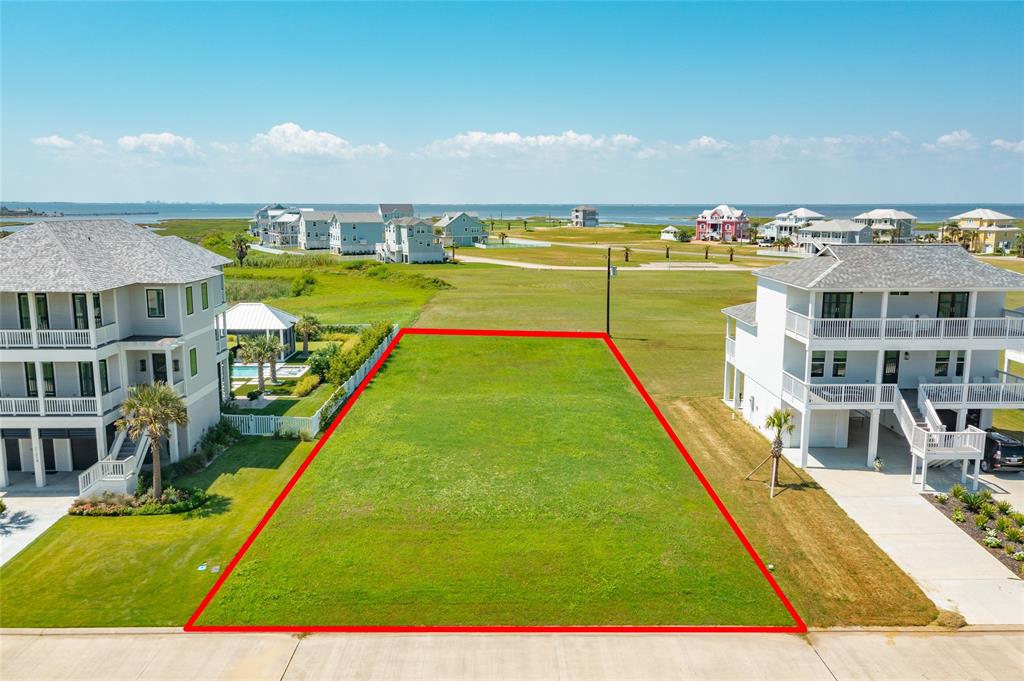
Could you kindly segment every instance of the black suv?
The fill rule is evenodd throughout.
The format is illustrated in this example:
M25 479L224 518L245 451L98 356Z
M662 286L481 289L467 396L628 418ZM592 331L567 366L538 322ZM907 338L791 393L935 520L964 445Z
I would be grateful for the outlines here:
M991 430L987 432L984 458L981 463L981 470L986 472L1003 469L1013 469L1024 470L1024 443L1000 432Z

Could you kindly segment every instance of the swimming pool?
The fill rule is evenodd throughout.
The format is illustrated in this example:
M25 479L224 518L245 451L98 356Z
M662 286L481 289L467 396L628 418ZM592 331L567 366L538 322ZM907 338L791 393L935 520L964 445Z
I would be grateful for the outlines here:
M298 378L308 371L309 366L303 365L291 365L277 364L277 378L282 379ZM232 378L257 378L257 365L253 364L236 364L232 366L231 373ZM269 378L269 364L264 364L264 376Z

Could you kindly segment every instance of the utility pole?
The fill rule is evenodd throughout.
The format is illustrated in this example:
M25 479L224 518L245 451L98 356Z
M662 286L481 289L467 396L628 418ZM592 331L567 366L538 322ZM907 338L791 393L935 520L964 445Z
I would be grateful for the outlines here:
M606 296L606 333L610 338L610 291L612 274L611 255L611 246L607 250L607 273Z

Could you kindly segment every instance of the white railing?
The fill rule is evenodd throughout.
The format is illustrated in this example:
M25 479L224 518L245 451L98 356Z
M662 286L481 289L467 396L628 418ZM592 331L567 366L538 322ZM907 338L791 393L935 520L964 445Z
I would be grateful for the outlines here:
M896 386L891 384L825 383L807 383L787 372L783 372L783 391L802 403L806 403L810 406L827 404L832 405L867 405L882 408L891 408L895 398Z
M826 339L953 339L974 338L997 339L1006 338L1024 338L1024 317L966 318L855 318L835 319L811 318L793 311L786 311L786 330L803 338Z
M926 391L919 389L917 393L917 402L918 408L924 417L929 429L935 432L945 431L946 427L938 416L937 412Z
M973 405L992 404L1007 408L1024 408L1024 381L1021 377L997 371L997 376L1002 382L979 383L920 384L919 390L934 404L945 406L957 406L967 409Z
M217 350L218 354L221 353L226 352L228 348L228 343L226 334L223 336L217 336L216 341Z
M735 357L735 339L727 337L726 339L725 350L726 357L733 358Z
M40 412L40 406L39 399L35 397L2 397L0 400L0 415L10 416L31 415L38 415Z
M137 440L133 455L123 459L116 458L125 439L126 435L124 431L120 431L113 445L105 457L80 474L78 478L79 488L79 496L84 497L90 489L102 482L110 483L106 490L122 493L134 493L132 487L141 468L149 442L148 436L144 435Z
M897 392L895 395L894 410L901 428L905 437L910 444L912 453L918 453L922 454L926 451L927 445L927 432L918 426L913 414L901 393Z
M94 345L99 346L119 339L119 332L117 324L112 322L95 329L95 341Z
M32 330L26 330L4 329L0 331L0 347L10 348L23 347L32 347Z
M119 339L119 331L117 323L111 322L92 331L88 329L38 329L34 331L30 329L6 329L0 330L0 347L9 348L81 348L96 347Z
M320 431L326 417L330 416L341 403L351 394L367 376L374 365L380 358L399 330L396 324L392 330L378 345L375 350L346 382L336 389L318 410L310 417L246 414L226 414L222 415L244 435L268 436L276 433L293 434L304 434L311 437Z
M91 345L91 339L89 330L40 330L36 331L39 347L87 347Z
M44 399L44 409L45 415L66 415L97 414L97 409L96 398L92 397L49 397Z

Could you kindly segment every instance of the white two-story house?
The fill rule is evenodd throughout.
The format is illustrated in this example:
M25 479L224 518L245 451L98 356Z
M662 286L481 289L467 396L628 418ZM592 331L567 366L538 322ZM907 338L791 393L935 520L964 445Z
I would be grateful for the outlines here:
M33 224L0 240L0 432L3 448L0 488L18 482L45 486L49 475L78 471L79 493L88 496L106 490L131 493L145 458L147 441L132 442L114 428L128 386L159 381L168 383L183 397L188 410L189 424L174 427L163 449L173 462L193 451L205 430L220 419L220 404L229 395L227 336L214 329L226 309L223 266L231 261L177 237L166 237L120 220L63 220Z
M428 221L413 217L403 217L389 220L385 227L384 242L375 245L377 260L381 262L406 263L437 263L444 262L445 257L443 248L438 237L434 235L433 225Z
M798 233L801 228L811 225L815 221L826 220L825 216L815 211L801 207L796 209L777 214L773 220L761 226L759 230L761 237L774 241L789 237L795 244L798 238Z
M441 234L443 246L471 246L475 243L486 241L487 234L483 224L476 215L466 212L446 213L434 224L435 230Z
M328 249L330 244L330 232L334 219L335 212L309 209L301 209L299 213L299 225L297 237L297 244L299 248L306 250L321 250Z
M875 241L882 243L911 243L914 239L914 231L917 221L917 217L907 212L896 209L885 208L881 209L875 209L856 215L853 220L872 229Z
M873 233L871 228L863 224L849 220L838 219L836 220L821 220L809 222L798 230L799 246L804 253L813 255L829 245L857 244L873 244Z
M251 235L259 239L261 243L266 243L267 236L270 230L272 221L289 209L280 204L267 204L256 211L253 218L249 221L250 226L249 229Z
M809 447L848 449L853 428L861 428L857 440L866 441L865 462L870 466L878 453L879 427L885 427L904 437L916 468L952 461L975 462L975 473L994 408L1024 408L1024 378L1006 372L1000 355L1024 350L1024 317L1003 310L1006 292L1024 290L1024 276L979 261L958 245L832 245L808 259L755 271L758 282L756 301L724 309L727 320L723 399L766 435L765 418L776 408L789 408L794 414L795 430L787 438L789 447L799 447L801 464L807 465Z
M377 244L384 242L384 222L379 213L367 212L334 213L334 219L330 226L329 243L331 252L335 254L351 255L356 254L373 254Z

